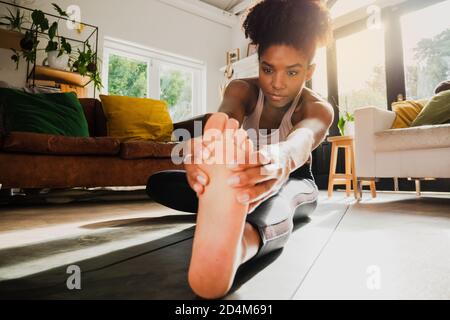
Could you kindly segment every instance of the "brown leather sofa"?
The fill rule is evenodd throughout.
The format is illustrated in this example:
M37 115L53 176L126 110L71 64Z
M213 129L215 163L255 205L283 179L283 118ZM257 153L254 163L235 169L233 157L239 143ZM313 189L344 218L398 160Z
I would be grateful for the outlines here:
M2 189L17 188L25 189L44 188L99 187L120 186L141 186L146 185L149 176L157 171L171 169L182 169L182 165L175 165L170 158L171 150L177 143L163 143L143 141L121 142L115 138L107 137L106 120L100 100L95 99L80 99L89 127L90 138L79 138L20 132L11 132L0 135L0 184Z

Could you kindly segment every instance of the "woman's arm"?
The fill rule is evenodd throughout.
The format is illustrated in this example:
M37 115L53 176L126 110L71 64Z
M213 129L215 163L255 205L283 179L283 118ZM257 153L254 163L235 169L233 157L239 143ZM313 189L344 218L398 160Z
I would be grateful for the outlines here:
M228 85L225 91L223 99L218 111L227 114L231 118L236 119L239 123L239 125L242 125L243 120L250 105L252 97L251 94L251 85L247 81L243 80L232 80Z
M305 105L304 115L302 116L305 118L295 125L292 132L289 135L286 141L280 143L280 147L288 156L290 160L289 165L290 172L294 171L305 163L308 159L312 151L318 147L326 137L329 129L332 124L334 116L334 112L332 106L325 102L321 101L316 101Z
M231 181L240 181L231 186L241 189L239 195L248 194L250 201L249 212L251 212L263 201L277 192L289 178L290 173L304 164L308 159L311 153L325 138L333 120L334 114L332 107L325 102L319 101L315 101L307 104L304 111L303 120L296 124L286 141L261 147L259 153L263 154L262 159L266 158L270 163L258 163L255 165L245 165L235 169L237 179L231 179Z

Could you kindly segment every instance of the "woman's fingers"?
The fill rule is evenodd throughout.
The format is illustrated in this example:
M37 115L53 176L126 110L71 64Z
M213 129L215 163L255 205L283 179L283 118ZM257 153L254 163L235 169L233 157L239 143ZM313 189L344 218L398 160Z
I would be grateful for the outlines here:
M246 161L239 161L236 165L228 166L231 171L236 171L236 172L245 170L250 168L259 167L266 164L270 163L270 159L263 153L259 151L252 151L245 160Z
M273 179L277 176L278 172L277 170L267 170L265 166L259 166L257 167L249 168L245 170L235 173L226 181L229 186L240 188L241 187L249 187L269 180Z
M208 175L201 170L198 166L199 165L192 164L190 165L185 165L186 172L188 180L189 180L193 183L198 183L202 185L203 186L207 186L209 183L209 179Z
M197 197L204 193L204 187L201 185L197 183L195 183L193 187L193 190L196 192L197 196Z
M186 171L186 175L189 186L199 195L203 194L205 186L209 185L209 179L208 175L201 170L198 164L197 165L192 154L188 154L185 158L184 165Z
M207 176L203 176L199 174L198 175L186 172L189 186L196 192L198 196L202 194L203 194L204 191L208 181Z
M237 201L243 204L249 204L261 200L263 200L276 193L276 190L273 190L273 186L278 182L277 179L273 179L256 185L250 188L244 188L240 190L237 194Z

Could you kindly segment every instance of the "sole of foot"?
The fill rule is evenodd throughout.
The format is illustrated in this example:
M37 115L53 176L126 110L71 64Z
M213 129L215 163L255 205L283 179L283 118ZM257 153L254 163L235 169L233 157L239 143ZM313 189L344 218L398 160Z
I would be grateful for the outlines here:
M189 284L194 292L202 298L211 299L222 297L228 292L232 285L236 271L242 261L243 252L243 235L248 209L248 204L243 204L237 201L237 195L238 189L234 189L226 183L232 172L228 166L230 160L242 159L249 155L253 148L242 129L238 129L239 124L236 120L228 118L227 114L217 113L210 117L205 126L205 143L208 144L209 156L199 167L209 176L210 182L205 191L199 198L199 205L188 277Z

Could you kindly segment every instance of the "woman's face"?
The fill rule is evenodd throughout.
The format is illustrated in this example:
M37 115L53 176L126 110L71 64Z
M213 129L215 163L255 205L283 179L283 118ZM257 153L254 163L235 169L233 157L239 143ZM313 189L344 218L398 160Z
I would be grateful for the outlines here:
M266 98L271 106L281 108L292 102L292 101L304 86L306 81L311 79L315 69L315 65L310 65L308 58L303 52L293 47L285 45L272 45L261 54L259 62L259 84Z

